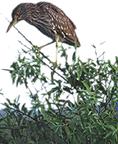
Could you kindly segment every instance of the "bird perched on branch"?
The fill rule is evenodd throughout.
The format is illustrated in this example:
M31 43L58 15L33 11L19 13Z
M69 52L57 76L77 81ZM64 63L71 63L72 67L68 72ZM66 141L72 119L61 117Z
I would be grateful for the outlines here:
M75 31L76 27L72 21L70 19L61 9L54 5L50 3L46 2L40 2L35 4L31 3L22 3L15 7L12 13L12 20L9 25L7 29L7 33L10 29L10 28L20 21L23 20L34 26L39 30L45 35L49 37L53 40L52 43L55 42L56 42L56 47L58 44L58 42L60 42L68 44L73 46L78 47L80 46L80 43L78 39ZM50 44L49 42L47 45Z

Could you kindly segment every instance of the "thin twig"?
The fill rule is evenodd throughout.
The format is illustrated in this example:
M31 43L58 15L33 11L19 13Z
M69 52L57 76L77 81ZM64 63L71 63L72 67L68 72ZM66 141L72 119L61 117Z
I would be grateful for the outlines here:
M27 38L26 37L22 32L21 33L19 29L18 31L18 27L17 29L14 25L14 27L21 36L33 47L37 47L39 50L48 45L54 43L54 41L53 41L49 43L39 47L35 45ZM52 63L51 60L40 51L38 52L51 63Z
M36 48L40 49L48 45L46 44L40 47L34 45L22 32L21 33L19 29L18 31L18 27L17 29L15 26L13 26L22 37L33 47L38 47ZM55 70L56 69L49 66L49 65L42 60L41 61L42 63L46 65L46 66L52 70L59 76L63 79L68 82L66 78L65 80L65 77L64 77ZM39 52L40 54L51 63L53 64L53 62L45 55L40 51ZM31 49L22 43L25 47L31 50ZM49 43L47 44L51 44L55 42L53 41ZM21 43L20 40L19 42ZM7 69L2 69L5 70ZM7 21L8 21L8 20L7 19Z

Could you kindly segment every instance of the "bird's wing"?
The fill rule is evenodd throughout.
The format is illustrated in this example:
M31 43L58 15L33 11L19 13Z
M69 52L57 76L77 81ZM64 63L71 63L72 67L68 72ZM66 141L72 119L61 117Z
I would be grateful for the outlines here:
M47 10L47 12L50 17L52 21L50 22L52 23L55 30L60 36L68 41L70 41L70 43L74 43L76 39L76 41L78 41L75 31L76 27L73 22L72 22L68 16L66 16L66 14L60 9L54 5L52 4L48 4L50 5L45 5L45 10Z
M61 9L50 3L45 2L41 2L37 3L37 5L38 9L39 7L40 13L40 17L41 19L41 15L43 19L44 16L45 25L47 21L48 25L48 30L49 28L51 32L52 31L59 35L63 40L64 41L73 45L74 45L75 41L78 41L78 39L75 32L76 27L72 21L70 19ZM42 15L41 14L42 12Z
M75 30L76 28L76 26L74 24L66 15L61 9L54 5L48 2L39 2L38 1L37 6L41 11L42 9L42 12L47 12L47 14L51 14L51 17L53 15L60 16L62 17L60 18L64 17L66 17L70 20L69 21ZM54 17L55 17L56 16L54 16Z

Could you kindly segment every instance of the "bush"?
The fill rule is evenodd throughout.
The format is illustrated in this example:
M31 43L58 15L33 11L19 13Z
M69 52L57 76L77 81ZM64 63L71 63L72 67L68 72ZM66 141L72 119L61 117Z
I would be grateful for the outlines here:
M71 65L68 61L70 58L67 54L67 50L62 47L59 53L63 59L63 65L55 66L47 56L40 52L38 47L33 45L30 49L22 51L22 54L19 54L17 61L12 64L9 71L11 74L12 81L18 86L24 84L29 94L29 97L31 101L31 109L29 109L23 104L22 106L17 98L12 103L8 98L5 104L5 109L6 117L1 118L0 137L5 139L6 143L13 144L19 144L23 143L34 144L90 144L117 144L118 142L118 75L118 58L117 56L113 65L110 60L106 61L98 58L94 61L90 59L85 62L81 61L76 55L76 49L75 47L71 59ZM5 134L8 137L4 137Z

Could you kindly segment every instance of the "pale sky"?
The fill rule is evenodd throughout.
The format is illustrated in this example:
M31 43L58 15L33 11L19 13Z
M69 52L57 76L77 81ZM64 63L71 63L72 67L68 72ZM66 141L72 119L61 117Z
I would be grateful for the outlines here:
M81 43L81 47L79 48L78 53L79 57L83 60L90 58L94 59L95 57L94 50L91 45L94 44L97 48L98 54L100 54L105 51L105 59L109 59L114 60L114 56L118 56L118 6L118 0L63 0L65 1L59 0L47 0L50 2L56 5L62 9L72 20L75 24L77 28L76 31L78 36ZM23 2L31 2L35 3L40 1L38 0L24 0L26 1L20 0L5 0L1 2L0 7L0 40L1 44L0 51L0 90L2 87L5 96L1 96L0 103L4 101L7 97L10 99L14 99L18 94L22 95L23 91L22 90L22 86L18 88L12 85L12 84L9 73L1 70L1 69L5 68L9 68L9 67L12 63L12 62L16 60L18 54L18 50L22 47L21 46L18 41L19 40L25 42L22 37L18 34L16 30L13 28L7 34L6 31L7 27L9 23L6 19L11 20L11 13L15 6ZM50 39L45 36L38 31L37 29L23 21L19 22L16 26L25 36L35 44L39 45L39 46L46 43L50 41ZM45 48L44 51L45 54L49 54L53 58L52 48L56 45L52 45L50 49L50 46ZM21 101L23 101L24 103L24 98L22 96ZM26 102L27 100L29 98L26 98Z

